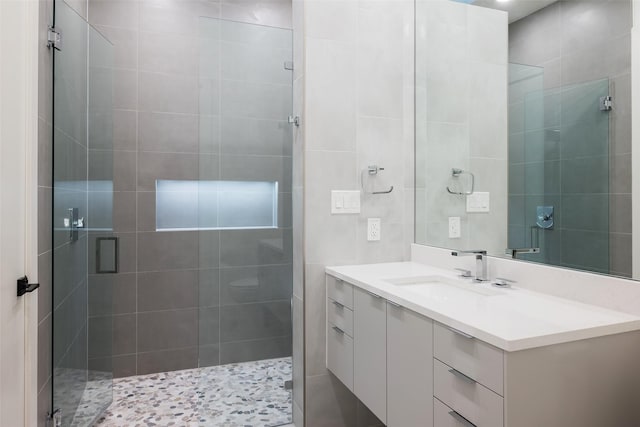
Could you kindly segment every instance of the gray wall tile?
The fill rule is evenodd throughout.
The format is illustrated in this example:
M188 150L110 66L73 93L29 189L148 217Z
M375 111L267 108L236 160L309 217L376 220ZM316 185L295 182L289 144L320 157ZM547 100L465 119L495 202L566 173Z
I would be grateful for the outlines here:
M632 194L611 194L609 199L610 223L610 231L613 233L632 233L632 217L629 212L632 212Z
M126 192L117 192L113 193L113 230L116 232L136 232L136 193L132 191L128 191Z
M197 37L174 34L169 34L164 30L161 32L153 32L141 31L139 37L139 70L157 73L188 75L198 75L199 67L199 41Z
M632 277L632 234L626 234L610 233L610 269L613 274L621 275L627 277Z
M138 166L138 191L155 191L156 185L156 180L160 179L181 180L198 180L198 168L199 160L196 154L159 153L151 152L140 152Z
M198 270L178 270L174 271L152 272L138 273L138 312L165 310L198 307Z
M198 350L199 358L198 356L199 367L216 366L220 364L220 350L219 345L199 345Z
M276 264L290 264L292 261L291 230L283 229L264 229L260 230L229 230L220 232L220 266L250 266Z
M223 343L228 342L261 339L259 338L291 336L291 322L290 301L283 301L249 304L222 306L220 314L221 334L220 338Z
M136 273L123 273L119 274L95 274L89 275L89 296L88 303L90 316L100 316L135 313L137 308L136 281L137 277Z
M138 75L135 70L121 69L113 69L113 106L115 109L134 110L138 107Z
M198 113L198 84L197 77L172 75L144 72L139 72L139 110L153 112L167 112L193 114Z
M254 340L235 342L224 342L220 344L220 363L222 364L246 362L251 361L277 358L290 356L292 351L292 343L291 336L268 338L258 340Z
M132 29L138 29L138 19L139 15L138 8L139 2L126 0L91 0L89 3L89 16L91 23L101 25Z
M207 269L198 269L199 279L199 307L215 307L220 305L220 292L219 277L220 273L218 269Z
M144 151L174 152L183 153L198 153L199 147L199 123L197 115L174 114L168 113L151 113L141 112L138 116L138 124L139 150Z
M197 331L198 313L198 309L184 309L182 310L176 310L138 313L138 338L137 349L139 353L171 349L191 347L197 346L198 335Z
M222 305L228 305L277 300L287 300L291 298L292 294L292 267L289 263L289 265L231 268L220 268L221 290Z
M96 29L112 43L113 61L112 66L115 68L136 69L138 65L138 32L134 29L119 28L112 26L96 25ZM92 0L88 3L95 3L96 0ZM93 22L95 16L90 18ZM113 5L118 2L112 2ZM135 5L130 6L135 7Z
M138 271L161 271L175 269L192 269L198 267L198 232L186 231L184 232L144 232L138 233Z
M217 346L220 341L220 311L219 307L200 307L198 317L199 338L198 343L199 346Z
M198 351L197 347L190 347L192 348L177 349L137 353L137 369L138 375L143 375L153 373L187 369L196 368L198 365Z
M137 112L133 110L125 110L113 109L113 148L116 150L135 151L137 148Z

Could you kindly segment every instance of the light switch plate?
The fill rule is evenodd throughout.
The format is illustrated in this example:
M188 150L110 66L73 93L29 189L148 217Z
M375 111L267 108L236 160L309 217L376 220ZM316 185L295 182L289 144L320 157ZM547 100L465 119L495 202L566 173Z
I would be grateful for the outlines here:
M490 212L490 192L474 192L473 194L466 196L466 211L469 213L485 213Z
M361 191L345 191L331 190L331 214L356 214L360 213L360 201Z

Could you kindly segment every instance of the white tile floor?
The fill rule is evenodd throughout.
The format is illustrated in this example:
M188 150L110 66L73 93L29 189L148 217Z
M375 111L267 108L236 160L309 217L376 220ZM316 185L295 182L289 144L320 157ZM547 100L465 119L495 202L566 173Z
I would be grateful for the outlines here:
M293 426L291 418L291 392L284 389L284 381L291 379L291 357L261 361L115 379L113 387L113 403L96 423L96 427L173 426L180 427L254 427Z

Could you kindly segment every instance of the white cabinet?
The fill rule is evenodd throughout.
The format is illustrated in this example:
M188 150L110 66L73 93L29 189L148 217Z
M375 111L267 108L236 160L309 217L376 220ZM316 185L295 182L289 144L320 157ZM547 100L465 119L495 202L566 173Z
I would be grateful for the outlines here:
M429 319L415 313L407 309L387 302L387 426L392 427L432 427L433 409L433 322Z
M353 286L327 275L326 279L327 289L327 312L326 345L326 366L350 391L354 392L354 353L353 330Z
M386 351L387 347L386 320L386 300L381 297L358 288L353 291L354 301L353 317L354 321L354 389L356 396L386 425L387 399L387 368Z
M434 364L434 396L461 415L476 426L503 426L503 398L486 387L453 368L435 359Z
M353 347L353 339L349 336L341 329L334 325L329 325L327 332L327 356L326 363L327 367L350 391L354 392L353 383Z
M637 366L640 355L640 330L512 352L506 352L467 334L434 321L351 284L327 275L327 368L351 390L385 425L396 427L567 427L640 426L640 408L635 397L640 395L640 371Z
M434 357L487 387L502 396L504 379L504 360L503 351L484 342L454 329L435 323L434 328Z

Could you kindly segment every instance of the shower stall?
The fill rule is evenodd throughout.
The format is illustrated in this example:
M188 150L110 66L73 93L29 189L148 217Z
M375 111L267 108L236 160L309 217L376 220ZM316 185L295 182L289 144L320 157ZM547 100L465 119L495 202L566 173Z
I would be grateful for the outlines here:
M163 416L194 425L283 425L291 422L292 290L292 222L291 218L292 128L288 118L292 110L292 30L220 18L219 10L203 1L165 2L146 0L139 2L89 1L88 22L74 3L55 0L54 31L63 36L54 44L53 209L53 419L62 426L108 425L118 417L132 424L151 418L162 425ZM166 408L154 400L171 399ZM159 388L176 394L157 395Z
M610 148L609 109L606 104L610 94L609 78L545 89L545 68L512 63L509 68L509 247L522 249L522 253L514 255L521 259L605 273L610 273ZM540 252L530 254L535 249Z

